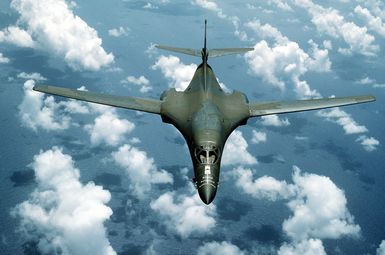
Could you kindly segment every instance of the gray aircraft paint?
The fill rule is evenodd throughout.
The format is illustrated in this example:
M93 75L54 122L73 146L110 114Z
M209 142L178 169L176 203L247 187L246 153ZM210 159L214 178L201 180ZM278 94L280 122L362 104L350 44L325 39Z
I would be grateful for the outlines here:
M243 53L254 49L251 48L232 48L208 50L206 46L206 20L205 29L204 46L201 51L193 49L180 48L157 45L158 48L185 54L202 57L202 62L198 67L189 85L185 91L179 92L174 89L170 89L162 93L160 100L139 98L124 96L116 96L51 86L41 85L34 86L34 90L55 95L96 103L157 114L161 115L163 122L172 124L179 130L184 137L188 145L193 165L195 177L194 181L203 202L209 204L214 200L218 186L222 154L225 143L231 132L239 126L246 124L249 118L266 115L313 110L368 102L376 100L373 96L353 96L349 97L314 99L277 102L249 103L246 95L238 91L234 91L230 94L224 92L221 88L212 69L207 63L208 57L217 57L232 54Z

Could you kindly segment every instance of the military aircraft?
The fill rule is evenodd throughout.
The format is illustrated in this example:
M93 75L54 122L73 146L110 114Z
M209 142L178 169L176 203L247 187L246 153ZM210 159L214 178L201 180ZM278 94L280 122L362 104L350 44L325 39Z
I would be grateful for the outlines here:
M212 69L208 63L208 57L218 57L233 54L243 53L253 50L253 48L222 48L208 50L206 46L207 23L205 19L204 46L199 50L158 45L156 48L201 57L203 62L198 66L188 87L183 91L177 91L173 88L167 90L162 93L159 100L139 98L126 96L118 96L45 85L37 85L33 89L37 91L70 98L95 103L156 114L160 115L163 122L174 125L184 137L189 148L193 165L195 177L193 180L198 190L199 196L205 204L210 204L216 195L219 179L221 159L225 142L234 129L241 125L246 125L248 118L268 115L313 110L375 101L375 96L356 96L288 101L258 102L249 102L247 97L244 93L237 91L226 93L222 90Z

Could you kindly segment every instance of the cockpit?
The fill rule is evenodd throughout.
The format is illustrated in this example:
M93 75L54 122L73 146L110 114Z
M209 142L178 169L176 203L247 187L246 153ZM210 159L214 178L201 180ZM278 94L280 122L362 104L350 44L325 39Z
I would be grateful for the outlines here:
M203 145L205 146L200 146L196 147L195 152L195 156L198 162L202 164L215 164L218 160L220 156L220 153L219 148L213 145Z

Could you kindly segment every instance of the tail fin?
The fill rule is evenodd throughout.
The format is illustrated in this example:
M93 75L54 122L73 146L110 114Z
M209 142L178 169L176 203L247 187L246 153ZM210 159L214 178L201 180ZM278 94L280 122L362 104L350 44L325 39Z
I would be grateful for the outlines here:
M202 49L205 53L207 50L207 46L206 42L208 41L206 41L207 35L207 19L205 19L205 24L204 39L204 48Z
M175 47L162 45L155 45L157 48L169 51L185 54L193 56L202 57L203 61L207 61L208 56L209 57L217 57L229 55L234 54L239 54L246 53L246 52L254 50L254 48L225 48L213 49L209 51L207 48L207 39L206 41L207 33L207 20L205 20L204 42L204 47L200 50L196 49L184 48Z

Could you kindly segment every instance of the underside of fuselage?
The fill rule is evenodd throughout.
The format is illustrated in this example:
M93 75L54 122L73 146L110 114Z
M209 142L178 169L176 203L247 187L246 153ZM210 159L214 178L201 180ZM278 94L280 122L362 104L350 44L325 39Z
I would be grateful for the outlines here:
M207 204L211 203L215 196L219 182L220 166L221 158L225 142L232 131L241 124L244 124L248 116L247 97L243 94L236 91L230 94L225 93L221 88L210 66L203 62L197 69L188 87L183 92L179 92L174 89L170 89L162 95L161 100L164 102L161 107L162 116L162 120L167 123L173 124L181 133L185 139L188 145L194 169L194 183L203 202Z

